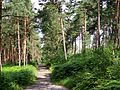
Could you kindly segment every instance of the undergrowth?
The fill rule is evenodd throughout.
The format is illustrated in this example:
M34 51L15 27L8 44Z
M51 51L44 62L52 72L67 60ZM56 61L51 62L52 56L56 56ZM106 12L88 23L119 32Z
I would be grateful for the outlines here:
M102 47L95 50L90 50L83 54L79 54L69 57L68 61L62 64L54 65L52 66L52 70L51 81L54 83L66 86L68 88L71 90L120 90L120 61L118 57L117 60L113 54L112 50L109 48L102 48Z
M0 79L0 90L23 90L23 86L24 87L32 83L36 80L36 68L35 67L31 65L19 67L20 66L6 66L6 64L3 68L3 71L1 72Z

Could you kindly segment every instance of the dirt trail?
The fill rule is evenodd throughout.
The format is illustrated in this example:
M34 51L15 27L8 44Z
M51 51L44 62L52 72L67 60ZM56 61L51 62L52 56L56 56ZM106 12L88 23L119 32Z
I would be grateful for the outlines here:
M51 73L45 66L41 65L40 64L37 76L38 79L34 85L29 86L24 90L69 90L67 89L62 86L55 85L50 82L50 75Z

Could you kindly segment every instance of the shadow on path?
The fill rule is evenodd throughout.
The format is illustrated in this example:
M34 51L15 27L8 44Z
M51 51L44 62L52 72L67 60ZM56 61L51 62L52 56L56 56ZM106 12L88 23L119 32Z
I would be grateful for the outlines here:
M38 79L34 85L29 86L25 89L23 90L69 90L65 88L65 87L52 84L50 81L50 76L51 72L43 65L39 65L39 67L37 77Z

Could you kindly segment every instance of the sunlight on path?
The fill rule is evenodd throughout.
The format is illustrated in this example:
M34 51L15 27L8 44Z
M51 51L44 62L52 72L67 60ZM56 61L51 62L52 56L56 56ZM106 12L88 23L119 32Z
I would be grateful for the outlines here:
M34 85L29 86L24 90L69 90L67 89L62 86L53 85L50 81L50 72L47 68L46 70L46 67L45 67L41 65L40 67L39 65L38 75L37 76L38 80L37 81Z

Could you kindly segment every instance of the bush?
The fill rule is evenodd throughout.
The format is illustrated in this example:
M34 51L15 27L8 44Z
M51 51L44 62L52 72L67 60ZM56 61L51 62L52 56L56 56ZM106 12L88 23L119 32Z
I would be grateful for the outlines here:
M58 81L62 79L66 79L65 78L76 74L77 72L81 70L82 71L84 67L79 63L77 62L71 62L73 63L67 62L69 63L66 63L62 65L55 66L51 75L51 77L52 81L56 80L55 81L57 80Z
M97 78L93 76L95 75L88 72L84 72L86 73L81 73L75 76L77 77L74 79L76 83L76 84L75 88L74 86L72 90L90 90L90 89L95 87L97 84L96 82Z
M76 84L74 80L74 77L67 77L67 78L62 80L62 81L59 82L63 84L62 85L67 87L67 88L71 89L76 86Z
M38 68L38 62L36 60L32 60L28 63L31 65L36 66L34 67Z
M116 80L99 80L98 83L99 81L99 85L92 89L90 90L120 90L120 81Z
M20 67L16 66L10 67L3 67L3 70L0 76L0 90L21 90L21 87L25 86L29 84L30 84L35 81L36 77L36 68L30 65L31 66Z
M67 62L60 65L55 65L57 66L52 67L52 71L51 80L56 83L58 83L64 85L69 88L75 90L90 90L94 89L100 85L102 85L103 82L99 82L99 80L104 79L104 80L111 79L116 79L120 77L117 73L118 72L120 72L114 69L118 68L116 69L120 70L118 67L114 68L113 64L115 63L113 54L111 49L109 48L105 48L101 47L99 48L94 50L90 50L87 52L83 54L79 54L71 56ZM111 78L109 77L114 77L113 76L117 78ZM103 90L107 90L105 89L100 89Z

